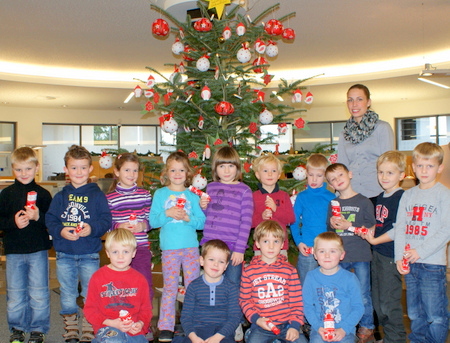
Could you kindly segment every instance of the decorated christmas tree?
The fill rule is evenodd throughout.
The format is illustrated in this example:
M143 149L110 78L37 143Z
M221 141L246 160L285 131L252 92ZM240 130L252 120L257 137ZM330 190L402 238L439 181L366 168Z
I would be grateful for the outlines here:
M277 143L277 135L271 134L262 135L261 130L263 125L278 124L279 135L286 132L286 122L293 122L297 128L304 128L306 123L298 114L305 109L291 107L279 99L284 95L294 102L312 103L313 97L310 92L302 99L300 84L306 80L289 81L281 79L278 84L274 84L268 60L276 62L278 51L277 43L295 39L295 31L289 28L284 28L283 23L296 14L291 12L277 19L272 18L279 8L279 4L270 7L252 20L242 7L237 5L227 5L230 1L215 1L215 8L208 8L208 2L198 1L201 17L194 20L188 15L185 22L180 22L168 12L154 5L150 8L159 12L175 26L170 27L165 19L159 18L153 24L152 29L154 36L165 36L172 34L176 37L171 47L175 57L174 62L165 65L173 67L173 73L168 78L153 67L146 67L151 71L148 80L141 80L142 84L136 86L135 95L145 100L142 113L157 113L163 131L177 134L176 149L181 149L189 155L191 162L206 179L210 180L210 159L216 148L226 145L234 146L242 158L245 171L246 182L252 183L250 169L251 160L260 154L262 144ZM156 74L160 76L161 82L155 82ZM196 180L202 182L199 175Z

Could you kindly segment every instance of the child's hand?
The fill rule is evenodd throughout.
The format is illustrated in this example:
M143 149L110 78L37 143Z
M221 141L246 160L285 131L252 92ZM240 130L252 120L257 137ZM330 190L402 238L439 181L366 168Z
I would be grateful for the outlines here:
M307 252L308 246L306 244L302 243L301 242L298 246L299 251L303 256L307 256L311 255Z
M233 266L236 266L242 263L244 259L244 255L243 253L233 252L231 256L230 260Z
M106 326L110 326L115 328L123 332L129 332L134 324L136 324L131 320L127 321L123 321L121 318L117 318L115 319L107 319L103 321L103 324Z
M256 324L262 328L263 329L267 331L271 331L272 330L268 327L267 322L268 318L264 317L261 317L257 319Z
M192 343L203 343L205 342L202 338L198 337L196 333L195 332L191 332L188 336L188 337Z
M291 327L291 328L288 329L286 335L286 340L289 341L294 341L298 339L300 335L299 331L296 329Z
M340 342L346 335L346 331L341 328L337 328L339 329L335 329L334 337L335 338L330 341Z
M141 321L137 321L139 322L134 322L131 327L129 331L129 333L133 334L133 335L137 334L141 331L143 327L143 322Z
M25 210L26 214L30 220L38 221L39 219L39 210L36 206L30 207L26 207L25 205Z
M265 209L262 213L262 219L264 220L268 220L272 219L273 213L274 212L270 209Z
M167 217L174 218L172 219L179 220L183 220L184 216L186 215L186 211L183 209L176 206L173 206L165 211Z
M277 207L274 201L270 196L266 196L265 205L266 207L270 207L273 212L275 212L277 209Z
M200 202L200 207L204 210L206 210L207 207L210 202L210 197L202 196L201 198L200 196L199 204Z
M83 227L82 229L78 234L78 236L82 237L86 237L90 235L92 231L91 226L87 223L83 223Z
M402 264L402 260L398 260L397 262L396 260L396 264L398 272L402 275L405 275L409 273L410 271L408 267L408 270L403 270Z
M334 341L334 337L333 339L329 339L325 337L325 329L322 327L321 326L318 330L318 333L321 337L323 341L328 342Z
M28 226L29 224L29 218L25 211L23 210L21 210L17 212L14 217L16 226L20 229L22 229Z
M61 236L66 239L71 241L75 241L79 239L80 237L79 235L75 233L75 227L63 227L63 228L61 231Z
M190 222L190 218L188 214L185 212L185 214L183 218L181 219L186 222Z
M330 218L330 224L333 229L338 230L345 230L349 228L352 224L352 223L346 220L343 216L339 217L334 217L334 216Z
M410 262L408 263L413 263L417 262L418 259L420 259L420 257L416 249L411 249L404 252L404 254L405 258Z
M216 334L208 338L203 342L207 343L218 343L222 341L225 336L219 333L216 333Z

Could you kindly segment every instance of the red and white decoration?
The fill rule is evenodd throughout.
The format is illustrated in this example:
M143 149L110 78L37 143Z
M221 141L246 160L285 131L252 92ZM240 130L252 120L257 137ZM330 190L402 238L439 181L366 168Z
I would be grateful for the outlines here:
M207 145L209 144L205 145L205 148L203 152L203 160L208 159L212 158L211 157L211 149L209 145Z
M201 115L200 114L198 121L198 127L199 129L203 129L204 123L204 117Z
M267 62L265 58L260 56L253 61L253 65L256 67L253 69L255 73L261 73L268 68L266 67L261 67L259 66L267 64Z
M220 115L229 115L233 113L234 113L234 106L229 102L225 101L221 101L215 105L215 111Z
M222 33L222 37L226 40L229 40L227 39L231 38L231 30L229 26L226 26L223 31Z
M238 36L242 36L246 33L246 29L245 25L241 22L237 25L236 29L236 33Z
M295 168L293 172L293 176L296 180L301 181L305 180L306 178L306 168L303 166L299 166Z
M277 128L280 135L281 134L286 134L288 129L287 124L285 123L279 123Z
M172 46L172 52L177 55L180 55L184 50L184 45L177 37L173 45Z
M294 123L294 124L297 128L302 129L304 128L306 123L304 119L300 117L301 118L296 119Z
M241 49L239 49L236 56L239 62L244 63L246 63L250 61L251 57L251 53L247 45L248 44L243 44Z
M260 123L264 125L269 124L273 121L273 113L266 109L260 113L259 118Z
M212 25L211 21L207 18L201 18L194 23L194 29L200 32L207 32L211 30L212 29Z
M313 94L310 92L309 91L306 95L305 99L305 103L309 105L312 104L314 99L313 98Z
M303 94L300 89L295 89L297 90L293 91L292 98L292 103L300 103L302 100L302 96Z
M107 155L107 154L104 150L101 154L101 156L99 159L99 163L100 167L104 169L108 169L112 167L113 163L113 160L111 156Z
M287 40L291 40L295 39L295 30L291 28L285 28L282 34L282 38L286 39Z
M152 32L154 35L161 36L167 36L170 30L168 24L164 19L160 18L154 21L152 25Z
M202 99L207 101L210 100L211 96L211 92L209 87L206 84L202 89L201 93L201 97Z
M277 36L282 34L284 30L284 28L282 24L279 20L273 19L271 19L266 23L264 28L267 33L274 36Z
M197 69L202 72L203 72L207 71L210 67L209 55L205 55L203 56L197 60L196 65Z
M270 40L268 43L266 50L266 55L269 57L275 57L277 56L279 51L278 52L278 47L276 43L275 42Z
M154 87L155 83L155 78L151 75L150 74L147 80L147 87L152 88Z
M164 132L169 133L173 133L177 131L178 129L178 124L174 118L173 117L173 113L167 113L158 118L159 119L161 128Z
M266 50L266 46L265 42L258 38L255 43L254 46L255 51L259 53L260 54L264 54L264 53Z
M197 174L193 177L192 181L192 185L197 188L199 189L203 189L206 187L207 183L207 179L203 176L201 174Z
M142 95L142 89L138 84L134 89L134 96L138 98L139 97Z

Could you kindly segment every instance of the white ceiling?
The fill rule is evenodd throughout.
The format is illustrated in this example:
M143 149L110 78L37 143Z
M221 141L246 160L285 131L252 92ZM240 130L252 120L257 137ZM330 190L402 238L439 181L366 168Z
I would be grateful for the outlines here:
M177 63L177 57L170 52L175 37L158 39L151 35L151 23L161 15L150 9L150 1L140 0L129 1L117 0L42 0L36 1L16 0L0 2L0 106L57 108L64 106L75 109L140 110L140 106L134 99L127 104L122 102L134 87L133 78L143 78L148 74L145 68L148 64L163 72L173 72L162 65L167 62ZM271 63L270 73L276 75L279 70L298 70L308 76L335 66L346 66L351 73L357 73L357 64L390 61L387 72L331 78L318 78L307 83L314 94L316 106L333 106L345 101L345 91L351 84L361 81L368 85L376 102L448 98L450 91L420 82L416 77L426 62L441 68L450 68L450 1L446 0L309 0L279 0L281 7L273 15L276 19L294 10L297 15L286 24L296 30L297 36L293 43L279 45L280 54ZM33 65L47 68L58 75L58 68L72 68L94 75L103 71L113 77L112 81L80 80L67 78L30 76L26 65ZM278 2L271 0L247 0L249 4L249 15L254 18L264 9ZM395 60L407 57L415 61L410 65L395 66ZM24 64L17 72L5 63ZM438 82L450 84L450 76ZM448 51L443 57L436 54L441 51ZM163 0L154 0L158 5L163 6ZM180 11L173 7L170 11L176 14Z

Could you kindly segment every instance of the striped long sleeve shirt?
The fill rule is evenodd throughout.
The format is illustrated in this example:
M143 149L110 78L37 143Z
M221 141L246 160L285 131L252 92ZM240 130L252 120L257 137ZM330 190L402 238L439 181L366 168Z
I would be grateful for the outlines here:
M300 326L304 324L304 318L302 292L300 281L296 270L287 260L285 256L279 255L277 261L269 264L261 260L261 256L255 256L248 267L243 271L241 282L239 303L246 317L251 323L255 323L261 317L265 317L271 319L275 325L289 323L291 327L300 330Z
M248 186L241 182L237 184L226 184L218 182L213 182L207 185L207 193L211 196L211 201L205 211L206 219L203 238L200 243L201 245L206 242L213 239L219 239L223 241L227 244L231 251L241 253L245 253L252 222L253 208L253 202L252 191Z

